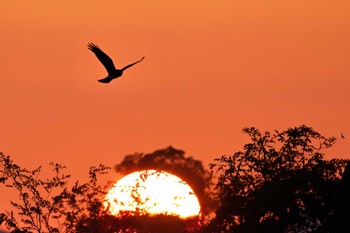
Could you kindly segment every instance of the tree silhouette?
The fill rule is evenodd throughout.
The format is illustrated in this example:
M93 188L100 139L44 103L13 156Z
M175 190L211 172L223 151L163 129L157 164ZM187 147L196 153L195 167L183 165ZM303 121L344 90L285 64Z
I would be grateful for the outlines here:
M223 156L214 160L210 168L217 176L215 187L217 206L214 219L200 222L198 217L187 219L166 215L150 215L137 210L121 212L118 216L111 216L103 202L108 186L102 187L97 183L98 175L106 173L109 168L102 165L89 168L89 182L83 183L77 182L69 183L71 177L63 172L65 167L56 163L50 163L54 175L50 178L40 179L41 167L33 170L27 170L14 163L9 156L0 153L0 184L18 191L18 201L11 201L14 210L10 211L0 212L0 225L4 225L14 233L37 232L43 233L50 232L102 233L123 232L153 233L162 232L216 232L261 233L266 232L285 233L296 232L343 233L350 232L349 224L350 220L350 161L343 159L324 160L324 150L334 145L338 139L334 137L325 137L309 127L303 125L280 132L278 131L261 133L257 128L245 128L244 132L249 135L251 142L245 145L242 150L235 153L231 156ZM185 155L184 151L169 147L149 154L136 153L125 157L121 163L115 166L116 171L123 174L148 169L163 170L178 176L187 182L193 188L207 214L213 208L211 172L204 169L201 162Z
M329 229L332 229L328 232L349 232L350 228L349 226L350 216L349 209L350 211L350 162L348 162L346 166L345 170L339 185L337 188L337 197L334 209L334 213L331 217L330 220Z
M112 217L110 216L105 219L100 220L95 222L96 226L94 231L88 231L91 232L101 233L118 232L124 232L147 233L162 233L166 232L173 233L179 233L200 232L200 226L197 218L189 219L181 219L177 216L167 215L159 214L161 215L133 215L125 214L127 215L116 217ZM106 226L114 226L112 227L106 228ZM105 229L102 232L101 229Z
M0 182L10 188L17 191L18 195L18 201L10 201L15 211L6 211L0 214L0 225L4 223L6 227L15 233L26 232L37 232L41 233L48 232L78 232L83 225L90 221L100 218L105 215L104 209L102 201L106 193L106 187L102 187L97 184L97 175L104 174L111 168L101 165L91 167L89 171L89 181L85 183L76 182L70 185L69 182L70 176L63 173L65 167L56 163L50 163L54 173L51 178L41 179L40 174L42 167L32 170L25 169L14 163L10 157L0 153Z
M176 149L171 146L164 149L157 150L150 154L137 153L125 156L121 163L116 165L114 168L118 172L125 175L135 171L148 169L163 170L179 177L188 183L194 191L199 200L203 214L207 214L213 209L214 205L211 189L213 183L212 179L211 172L205 169L201 161L197 160L192 157L186 157L184 151Z
M230 156L225 156L215 159L215 163L211 164L211 169L218 173L217 194L220 199L220 203L216 213L216 217L207 228L207 232L314 232L349 232L350 228L338 227L341 208L336 209L350 196L339 195L339 188L346 189L349 195L349 174L341 179L344 168L348 160L339 159L325 160L323 150L332 146L337 140L333 137L324 137L309 127L303 126L288 129L282 132L275 131L272 135L268 132L262 133L254 128L245 128L244 132L248 134L252 142L245 145L243 151L239 151ZM349 213L342 216L343 223L350 220Z
M0 213L0 225L4 224L13 233L27 233L31 232L46 233L62 232L71 233L92 233L133 232L141 233L174 232L178 233L185 232L200 232L200 226L198 217L182 219L177 216L165 215L152 215L146 214L137 210L133 211L125 211L116 216L111 215L103 204L103 200L110 186L101 187L97 182L98 175L106 173L109 168L102 165L91 167L89 173L89 181L85 183L76 182L72 184L69 183L71 176L63 173L65 167L59 164L51 163L54 173L51 178L41 179L40 174L42 167L32 170L25 169L14 163L10 157L0 153L0 183L18 192L18 201L10 201L15 210Z

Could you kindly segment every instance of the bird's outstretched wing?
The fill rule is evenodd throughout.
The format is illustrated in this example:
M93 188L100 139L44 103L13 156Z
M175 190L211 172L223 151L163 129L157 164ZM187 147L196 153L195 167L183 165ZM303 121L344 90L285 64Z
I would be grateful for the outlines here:
M142 57L141 59L133 63L128 65L123 68L122 67L122 71L123 71L138 63L142 61L145 57Z
M92 51L97 57L102 64L103 64L109 74L114 72L115 68L114 64L111 58L101 50L98 46L93 43L88 43L88 49Z

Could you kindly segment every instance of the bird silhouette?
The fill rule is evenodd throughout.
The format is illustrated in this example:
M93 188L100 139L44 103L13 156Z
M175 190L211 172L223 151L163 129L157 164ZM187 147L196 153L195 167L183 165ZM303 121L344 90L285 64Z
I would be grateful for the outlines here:
M106 78L98 80L99 82L104 83L108 83L114 79L118 78L118 77L122 76L123 72L123 71L142 61L145 57L143 57L139 60L135 62L128 65L121 69L116 69L114 65L113 60L96 45L93 43L88 43L88 46L87 44L88 49L92 51L103 65L106 69L108 73L108 75Z

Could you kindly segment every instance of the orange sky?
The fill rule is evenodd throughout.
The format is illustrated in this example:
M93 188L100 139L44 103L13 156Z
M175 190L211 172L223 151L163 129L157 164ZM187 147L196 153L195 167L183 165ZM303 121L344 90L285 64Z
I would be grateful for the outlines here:
M337 144L330 154L337 157L350 158L350 80L350 0L321 0L315 1L293 0L235 0L225 1L193 0L150 1L138 0L75 0L23 1L2 1L0 11L0 103L1 109L0 132L0 151L12 156L18 164L31 168L54 161L66 165L77 180L87 176L88 167L101 163L112 166L121 161L124 155L136 152L147 152L173 145L207 164L222 154L230 154L241 148L249 140L241 131L243 127L255 126L263 130L284 129L302 124L310 126L326 136L339 136L342 131L347 138ZM107 86L96 81L106 76L105 70L96 58L86 47L88 42L96 43L113 58L118 68L146 56L145 60L127 71L121 79L114 80Z

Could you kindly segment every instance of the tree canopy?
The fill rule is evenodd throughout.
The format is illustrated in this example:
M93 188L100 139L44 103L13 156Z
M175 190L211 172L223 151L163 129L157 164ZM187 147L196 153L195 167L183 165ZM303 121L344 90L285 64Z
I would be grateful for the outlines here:
M125 211L117 216L112 215L108 211L108 207L104 206L104 198L110 186L100 186L97 181L98 175L105 174L110 168L103 165L95 166L91 167L89 171L89 181L85 183L77 182L71 183L71 176L64 174L65 167L59 164L51 163L50 165L53 169L53 177L42 179L40 175L42 167L32 170L25 169L14 163L10 157L0 153L0 183L16 191L18 195L15 201L10 201L13 208L11 211L0 212L0 225L4 224L13 233L28 233L32 232L45 233L63 232L68 233L109 233L116 232L120 233L125 232L144 233L155 232L199 232L200 228L198 217L183 219L179 218L181 217L162 214L153 216L142 213L137 210L133 211Z
M105 214L102 201L106 192L106 187L103 187L97 183L97 179L98 175L105 174L110 168L103 165L95 166L91 167L89 171L89 181L85 183L77 181L73 183L69 183L71 176L64 174L65 166L55 163L50 163L53 173L52 177L48 178L41 178L42 166L32 170L28 170L17 165L10 157L0 153L0 183L16 191L18 196L17 201L11 201L14 210L8 211L0 212L0 226L3 222L6 227L14 233L36 232L40 233L51 232L92 232L83 229L91 229L91 223L96 219L101 219Z
M239 151L230 156L225 155L215 160L210 166L218 175L218 181L216 187L220 205L216 211L216 217L208 227L208 232L322 232L349 232L349 228L345 231L337 219L341 214L338 206L344 205L340 201L346 191L349 195L349 180L344 180L342 185L341 178L348 160L342 159L324 160L324 149L333 146L337 139L333 137L325 137L309 127L303 126L288 129L281 132L277 131L273 133L267 132L263 133L255 128L245 128L244 132L249 135L251 142L244 146L243 151ZM348 211L342 219L350 220ZM343 198L343 202L349 203L348 199Z
M208 213L213 209L214 205L211 192L212 180L211 172L205 169L201 161L197 160L192 157L186 157L184 151L176 149L170 145L169 147L146 154L140 153L136 153L125 156L121 163L118 164L114 167L116 171L124 175L138 170L151 169L162 170L173 174L179 177L185 181L191 186L199 200L203 213Z
M122 213L117 216L111 215L103 204L104 197L110 187L98 185L97 176L106 173L109 168L102 165L91 167L89 171L89 182L83 183L77 181L70 184L71 176L64 173L65 167L56 163L51 163L53 174L50 178L40 178L41 166L33 170L27 170L14 163L10 157L0 153L0 184L18 191L17 201L11 201L14 210L0 212L0 225L3 224L14 233L37 232L43 233L50 232L105 233L116 232L138 232L142 233L159 232L214 232L260 233L270 232L281 233L317 232L344 233L350 232L349 224L350 220L350 162L346 159L326 159L325 152L337 142L337 138L323 136L310 127L303 125L282 131L262 132L255 128L246 128L242 131L250 137L250 142L245 145L241 151L219 157L210 165L211 171L206 170L200 161L186 156L184 151L169 147L147 154L137 153L126 156L121 163L115 166L115 170L123 175L139 170L153 169L166 171L180 177L192 187L205 210L201 217L205 217L213 210L216 215L203 221L197 217L183 220L176 216L162 215L152 216L135 211ZM214 196L217 204L215 210L212 205ZM212 179L212 172L216 177Z

